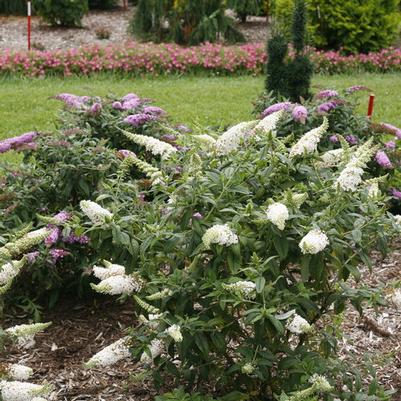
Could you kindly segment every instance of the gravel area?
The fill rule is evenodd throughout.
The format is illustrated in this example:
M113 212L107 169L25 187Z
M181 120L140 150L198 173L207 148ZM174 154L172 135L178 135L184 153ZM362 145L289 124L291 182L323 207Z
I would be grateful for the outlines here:
M134 39L128 33L129 22L134 12L134 7L129 7L127 11L122 8L109 11L93 11L83 18L83 28L63 28L51 27L43 22L39 17L32 17L32 47L41 50L50 50L72 48L76 48L81 46L97 44L102 46L114 43L122 43ZM27 47L27 24L26 17L10 17L0 16L0 51L5 49L20 50L25 50ZM248 42L260 42L265 40L267 32L266 25L266 18L260 17L251 17L246 24L238 24L238 27L244 35ZM95 32L100 29L106 30L111 33L110 39L98 39Z

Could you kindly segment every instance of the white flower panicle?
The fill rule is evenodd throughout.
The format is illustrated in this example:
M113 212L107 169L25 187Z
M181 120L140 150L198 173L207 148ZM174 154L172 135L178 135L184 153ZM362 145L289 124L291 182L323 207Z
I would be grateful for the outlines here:
M257 124L253 130L253 133L256 134L260 133L264 134L270 132L274 132L280 119L281 119L284 114L285 111L283 109L268 115L264 118Z
M312 153L317 150L317 146L320 141L322 136L327 130L329 125L326 117L324 117L322 125L304 134L298 141L290 150L290 158L307 153Z
M327 235L319 229L313 229L303 237L299 245L300 248L303 254L316 254L320 252L325 249L329 242Z
M138 168L141 171L148 176L154 185L158 184L162 184L163 185L165 181L162 171L161 171L155 167L148 163L138 158L134 158L136 159L132 159L132 164Z
M167 329L166 328L165 333L171 337L174 341L178 343L183 341L183 337L182 335L180 326L176 324L174 324Z
M364 170L358 167L348 166L342 170L339 176L336 181L336 185L340 187L343 191L347 191L356 192L357 188L362 181L362 177Z
M284 230L286 221L289 219L289 213L288 209L284 204L276 202L270 205L269 206L266 212L267 218L270 222L276 226L279 230Z
M372 182L374 183L369 184L367 188L368 190L368 197L371 198L378 198L381 194L381 190L380 192L379 186L377 182Z
M335 187L338 187L344 191L348 191L355 192L357 188L362 181L362 176L364 172L364 168L375 152L376 148L372 146L373 137L371 138L358 148L345 167L341 172L335 183Z
M216 139L211 136L207 134L202 134L200 135L195 135L195 138L206 150L210 151L215 150L217 141L216 140Z
M153 339L150 344L149 349L150 355L146 352L143 353L140 360L142 364L146 365L150 365L152 364L154 359L159 356L163 353L165 348L164 343L162 340L158 339Z
M46 395L51 392L51 387L47 385L41 385L18 381L0 381L1 397L3 401L32 401L39 396Z
M289 323L287 323L286 327L291 333L299 335L302 334L309 332L311 330L311 326L310 325L305 319L300 316L296 314L295 314L292 319Z
M324 392L328 392L332 390L332 387L328 381L326 377L322 376L323 375L314 374L314 375L310 377L308 381L314 386L315 390L315 391Z
M213 244L217 244L223 246L229 246L238 243L238 236L231 230L227 224L222 225L218 224L213 226L206 231L202 238L204 245L208 248Z
M145 147L146 150L150 152L154 155L160 155L162 159L167 159L173 154L177 152L177 149L168 143L146 135L141 135L135 134L125 131L124 132L125 136L132 141L137 144L141 146Z
M92 357L85 365L85 367L90 369L100 367L106 367L114 364L122 360L130 357L130 353L128 344L129 337L125 337L120 339L108 346L104 348L99 352Z
M109 262L105 261L103 262L106 267L106 268L95 266L93 268L93 273L95 277L101 280L104 280L113 276L124 276L125 274L125 267L117 264L113 264Z
M37 230L29 232L13 242L8 243L2 247L0 247L0 259L10 259L13 257L19 256L29 250L33 247L41 243L50 233L50 229L46 228L42 228Z
M396 224L401 228L401 215L394 215L393 217Z
M172 295L173 293L173 291L167 288L164 289L146 297L147 300L151 301L164 299Z
M14 326L5 330L5 333L11 337L16 339L18 345L24 348L32 348L35 344L34 336L39 332L43 331L51 325L51 321L47 323L25 324Z
M255 297L255 293L256 285L254 282L250 281L237 281L237 282L229 284L223 284L223 288L231 292L238 294L243 297L251 299Z
M308 198L308 194L306 193L297 193L287 192L286 197L286 202L293 207L297 209L299 209L302 205Z
M243 365L241 369L241 372L245 374L250 375L255 371L255 365L254 365L251 363L247 363Z
M80 207L82 211L91 221L94 225L100 224L104 224L112 219L113 215L110 211L102 207L95 202L86 200L80 201Z
M129 295L142 289L143 284L142 280L138 277L134 277L134 275L114 275L102 280L98 285L92 284L90 285L95 291L103 294L114 295Z
M25 381L29 379L33 374L33 369L29 367L23 365L17 364L11 364L8 368L7 372L7 376L11 379L17 381Z
M258 121L250 121L246 122L242 122L232 127L225 132L217 139L216 144L217 153L221 155L226 155L238 148L240 144L242 139L249 135L252 129L257 125Z
M19 273L21 269L26 263L27 262L26 258L23 258L19 261L14 261L7 263L0 267L0 286L3 286L9 284Z
M341 148L337 149L336 149L325 152L321 157L321 162L317 163L318 167L321 167L328 168L337 166L341 161L344 154L344 150Z
M160 320L163 316L163 314L149 314L148 319L145 316L141 315L139 316L139 320L144 324L151 329L155 330L159 326Z

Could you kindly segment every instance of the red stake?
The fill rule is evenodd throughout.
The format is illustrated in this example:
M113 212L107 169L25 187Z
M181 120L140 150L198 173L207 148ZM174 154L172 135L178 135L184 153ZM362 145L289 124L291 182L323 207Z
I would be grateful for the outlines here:
M28 23L28 51L32 50L31 49L31 1L28 1L27 4Z
M367 115L369 119L370 117L371 119L373 112L375 96L374 94L371 94L369 98L368 111Z

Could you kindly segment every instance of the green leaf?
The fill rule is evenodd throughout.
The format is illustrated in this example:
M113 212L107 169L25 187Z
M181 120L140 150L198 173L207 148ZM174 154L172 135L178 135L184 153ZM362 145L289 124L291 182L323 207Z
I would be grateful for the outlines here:
M273 242L276 250L281 260L283 260L287 257L289 249L289 245L288 240L284 237L280 237L275 235L273 238Z
M256 285L256 289L257 293L261 293L265 287L266 281L264 277L258 277L255 282Z
M209 346L208 341L206 337L203 333L196 333L195 336L195 342L201 352L205 358L207 358L209 354Z

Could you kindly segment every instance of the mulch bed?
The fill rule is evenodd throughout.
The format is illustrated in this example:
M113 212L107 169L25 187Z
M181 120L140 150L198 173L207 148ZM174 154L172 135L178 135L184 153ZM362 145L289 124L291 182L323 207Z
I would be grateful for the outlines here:
M115 43L120 44L135 38L128 33L129 22L132 17L134 12L134 7L129 7L127 11L121 7L117 9L108 11L92 11L82 19L83 28L62 28L52 27L46 24L38 17L32 17L32 47L41 50L50 50L74 48L91 45L99 45L103 46ZM0 51L5 49L20 50L25 50L27 47L27 26L26 17L13 17L0 16ZM263 42L266 38L267 33L266 22L266 18L262 17L249 17L247 23L238 25L239 30L243 33L248 42ZM98 39L95 32L99 29L108 30L111 34L110 39Z
M87 400L110 401L147 401L152 399L156 393L150 384L136 383L132 379L132 374L138 372L138 366L131 361L124 361L106 369L85 370L82 364L100 350L123 336L126 328L135 326L134 308L130 302L119 304L112 299L105 297L85 305L75 306L73 301L65 302L56 310L44 316L43 321L52 321L53 325L43 333L37 336L37 343L33 350L25 351L14 348L7 354L6 362L25 364L34 368L35 374L32 381L38 383L46 380L55 385L54 399L62 401L82 401ZM398 389L400 393L394 396L393 401L401 400L401 311L391 304L375 310L368 307L362 319L354 309L348 308L345 314L342 326L345 334L340 346L340 358L347 359L360 366L368 353L372 356L372 362L377 370L380 382L388 389ZM401 241L394 252L384 260L374 253L372 257L376 265L372 273L364 268L362 281L370 286L388 287L401 279ZM5 322L5 327L26 322L26 316L14 317ZM363 377L368 381L369 375Z

